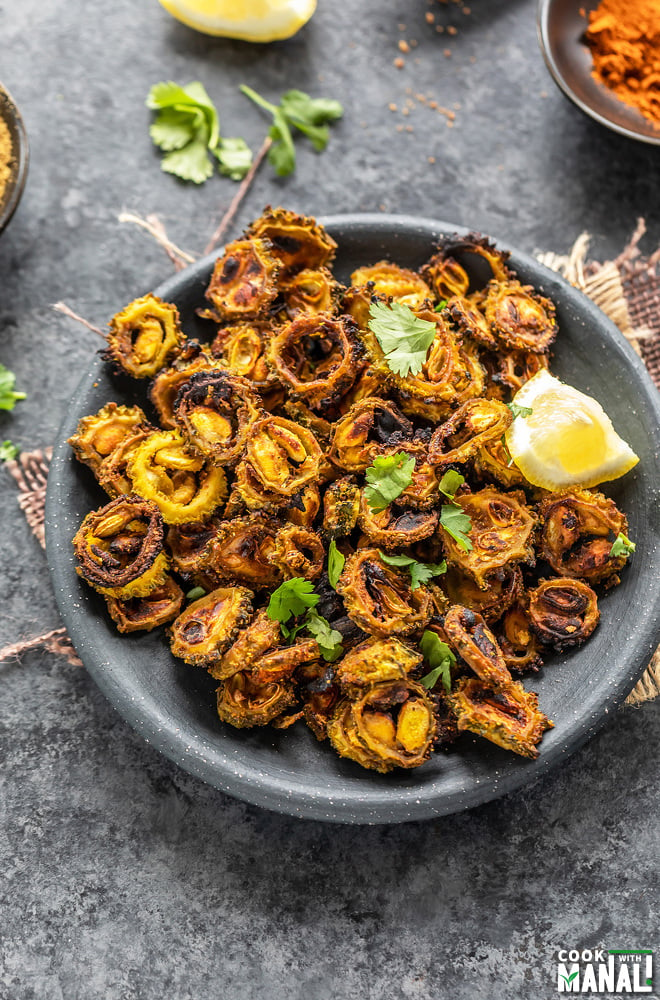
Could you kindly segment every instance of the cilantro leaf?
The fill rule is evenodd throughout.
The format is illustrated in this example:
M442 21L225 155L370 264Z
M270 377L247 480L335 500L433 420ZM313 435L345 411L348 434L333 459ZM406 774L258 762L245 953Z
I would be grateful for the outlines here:
M20 447L16 445L9 440L6 440L0 443L0 462L6 462L15 459L20 452Z
M296 125L300 122L316 126L334 122L343 116L343 108L339 101L322 98L313 98L301 91L293 89L283 94L280 102L280 106L284 114L291 123Z
M248 172L252 164L252 152L243 138L221 138L216 146L212 151L218 160L220 172L234 180L241 180Z
M368 485L365 489L365 494L369 507L373 513L381 512L407 488L412 481L412 475L415 465L415 458L403 452L398 452L393 455L387 456L377 456L372 464L366 471L366 478Z
M525 418L529 416L533 413L533 409L529 407L522 406L513 402L509 402L511 403L506 404L511 411L513 415L514 419L518 417Z
M297 616L306 612L308 608L315 607L319 600L319 596L314 593L313 584L309 581L299 577L295 577L282 583L271 595L267 610L267 615L271 620L275 620L281 623L287 623L292 616Z
M448 303L448 299L442 299L434 308L434 312L442 312L446 307Z
M316 612L310 609L307 613L304 625L307 630L316 640L325 662L334 662L343 654L342 634L331 627L330 623Z
M219 138L219 120L216 108L202 84L198 81L192 82L182 87L172 81L155 84L150 90L146 103L151 110L161 111L168 108L190 116L194 123L193 127L198 129L201 117L208 130L207 143L210 149L217 145Z
M442 477L439 483L439 491L452 500L461 485L465 484L465 477L455 470L449 469Z
M273 144L268 153L268 160L278 176L287 176L295 170L296 156L292 137L287 122L280 112L276 109L272 126L269 131Z
M174 150L166 154L161 161L162 170L177 176L181 179L191 181L197 184L201 184L213 174L213 166L207 154L207 143L202 139L195 139L182 148Z
M345 557L337 547L334 538L330 543L328 551L328 565L327 570L330 584L336 591L336 586L345 564Z
M150 127L150 135L155 145L166 152L182 148L194 138L197 130L203 123L200 116L191 115L189 111L183 111L172 108L166 108L159 112Z
M195 601L201 598L206 595L207 591L200 586L194 587L186 593L186 599L190 601Z
M454 503L449 503L442 506L440 512L440 522L442 526L464 551L469 551L473 549L473 544L466 534L471 530L472 525L470 516L464 512L460 506Z
M379 554L381 558L386 564L404 567L408 567L411 577L411 590L414 591L422 584L427 582L435 576L446 573L447 565L445 560L438 564L428 564L420 562L411 557L403 555L398 555L394 556L386 554L379 550Z
M26 398L26 393L13 391L16 379L15 374L0 363L0 410L4 410L9 411L14 409L16 401L22 400Z
M636 549L636 544L629 539L624 533L619 533L610 550L609 557L617 557L622 556L627 559Z
M436 333L435 323L418 318L407 305L393 301L389 306L381 302L373 302L370 306L370 316L368 327L376 337L383 351L390 370L403 377L411 373L415 375L420 372Z
M440 677L447 693L451 692L451 668L456 662L456 658L450 647L444 642L440 640L436 633L426 629L420 642L420 650L432 670L421 679L420 683L428 689L432 689Z

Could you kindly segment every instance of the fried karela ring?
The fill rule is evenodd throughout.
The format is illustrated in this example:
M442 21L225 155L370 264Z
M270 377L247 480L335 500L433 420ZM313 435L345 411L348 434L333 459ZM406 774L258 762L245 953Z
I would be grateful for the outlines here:
M556 310L551 300L542 296L529 285L523 285L517 279L506 282L490 282L483 303L484 315L495 337L504 348L539 353L547 352L554 340L558 329L555 317Z
M167 576L165 582L145 596L122 599L108 596L106 602L109 613L116 625L118 632L129 633L137 631L148 631L172 621L180 612L184 599L183 591L171 576Z
M537 746L546 730L554 725L538 708L538 697L535 693L526 691L520 682L512 681L506 685L495 688L476 678L464 679L459 681L455 690L447 698L457 719L458 730L466 730L483 737L503 748L528 758L536 759L539 753Z
M450 604L461 605L482 615L487 623L495 622L513 603L522 591L522 574L519 567L506 565L485 579L485 589L481 589L472 578L456 567L450 567L442 582Z
M413 510L395 501L382 511L375 513L370 508L364 489L361 496L358 524L371 543L387 551L391 551L412 545L434 534L438 524L438 512L434 510Z
M215 263L211 279L205 294L213 308L202 315L222 321L233 322L255 318L266 313L278 292L278 279L281 267L268 240L256 238L238 240L226 245L224 253Z
M226 477L222 468L189 453L182 437L178 431L161 431L151 435L140 444L131 455L128 462L128 473L136 492L157 504L167 524L202 521L208 518L225 498L227 493Z
M450 298L444 311L446 317L448 317L454 329L463 336L467 337L483 346L493 350L497 349L498 343L482 311L477 307L478 297L472 300L463 296L455 295Z
M429 445L429 460L431 464L441 466L456 463L464 463L474 455L480 447L494 440L500 440L513 419L512 411L504 404L496 400L480 399L472 399L464 403L456 409L450 418L433 432Z
M207 371L221 367L221 362L210 357L197 341L188 341L170 368L163 370L154 378L149 387L149 397L158 414L160 424L162 429L174 429L176 425L173 416L174 403L181 387L194 372Z
M499 687L511 681L511 676L505 664L503 655L495 637L480 614L460 605L452 605L445 616L443 627L450 645L465 661L478 677L491 686Z
M312 483L291 498L289 503L281 508L281 512L288 522L302 528L311 528L320 509L321 503L321 497L319 487Z
M453 501L472 520L468 536L473 548L468 551L442 526L442 519L438 530L444 545L448 562L471 575L482 589L486 589L488 576L505 566L523 562L533 565L535 560L533 540L537 520L526 504L526 497L522 491L503 493L492 487L487 487L479 492L457 495Z
M253 320L233 324L219 329L211 346L211 351L225 369L248 380L259 391L269 390L278 384L277 379L272 373L266 362L266 348L272 332L269 322Z
M250 621L253 593L245 587L228 586L218 588L188 605L171 626L170 639L172 654L179 657L189 664L210 667L233 642L241 628Z
M346 476L329 484L324 495L323 531L329 539L336 539L349 535L356 526L360 506L361 492L357 483L352 477Z
M126 438L135 434L138 429L149 428L149 423L142 409L138 406L128 407L110 401L95 414L81 419L74 434L68 440L68 444L73 448L76 458L91 469L97 476L101 465L117 448Z
M281 284L281 293L283 297L286 317L292 320L301 315L335 314L342 287L327 268L306 268Z
M549 358L547 354L535 353L528 351L508 350L510 351L484 352L481 357L482 362L488 374L488 380L485 393L488 398L495 398L505 401L510 401L513 395L535 374L542 369L547 369L549 365Z
M438 277L442 275L444 262L453 262L449 274L458 273L455 266L458 257L463 262L466 256L476 258L471 269L474 273L474 278L484 284L491 279L498 282L506 282L511 276L507 263L510 253L499 249L486 237L474 232L463 236L457 234L449 235L438 241L439 251L422 270L422 275L435 286L437 282L432 272L436 268ZM462 276L454 282L456 290L451 290L450 282L444 294L438 293L440 298L450 298L452 294L466 294L472 281L465 285ZM487 277L476 273L485 269ZM467 275L464 267L460 264L461 269Z
M280 526L258 515L252 515L221 522L214 537L210 541L199 558L197 568L221 580L236 581L256 589L276 586L282 579L281 570L270 560Z
M413 425L400 411L393 402L376 397L367 397L354 404L343 418L334 425L329 457L334 464L347 471L363 471L371 465L375 457L382 453L384 445L407 441L412 437Z
M625 564L626 556L611 556L612 541L621 533L627 535L628 527L627 519L612 500L597 492L581 489L573 489L547 496L540 504L540 515L542 523L541 544L541 553L558 575L583 579L592 584L600 582L618 582L617 574Z
M518 674L528 671L535 671L542 663L539 641L532 629L528 613L526 609L526 597L516 601L505 613L499 625L497 637L508 669Z
M282 265L281 277L286 278L303 269L319 268L331 263L335 255L337 245L322 226L316 223L315 219L298 215L282 208L272 209L269 205L262 215L250 225L246 233L249 237L269 240L272 253Z
M179 312L175 305L164 302L155 296L149 294L132 302L113 317L109 324L106 357L133 378L153 377L157 372L166 367L172 357L184 342L185 338L180 328Z
M432 611L431 595L425 585L412 590L410 574L407 569L385 564L376 548L362 548L347 559L341 576L337 584L337 591L343 598L347 614L363 631L377 636L406 635L423 626L430 618Z
M172 566L178 573L188 576L194 574L207 547L216 534L221 522L214 517L206 521L176 524L168 527L166 537L166 544L171 556Z
M274 544L268 556L269 561L279 572L284 579L299 577L309 580L314 580L321 576L325 559L325 550L320 538L316 533L305 528L290 524L277 528Z
M354 698L363 690L375 684L400 680L405 680L422 661L422 654L393 636L386 639L369 638L353 648L336 664L335 674L343 692Z
M248 380L221 370L195 372L180 388L173 409L174 420L189 445L198 453L206 457L216 465L232 466L240 458L245 448L249 426L261 411L260 400Z
M528 613L532 628L541 641L559 651L582 643L591 635L599 622L600 614L595 592L583 581L567 577L541 580L538 586L529 591L529 608Z
M351 286L356 287L368 285L372 294L385 297L401 303L412 309L420 308L424 302L432 300L433 296L431 289L421 276L413 271L405 269L386 260L383 260L373 265L360 267L351 274Z
M73 539L77 573L99 593L123 599L145 596L165 582L169 561L163 548L164 538L163 520L157 505L133 493L118 497L99 509L87 514Z
M465 296L468 292L470 281L467 272L457 260L448 254L442 252L434 255L422 269L421 273L427 284L430 285L439 301L448 300L455 296Z
M224 680L240 672L250 672L251 677L261 685L275 681L291 679L299 666L304 663L313 663L319 659L319 649L316 640L300 637L292 644L283 639L279 623L268 618L266 611L262 609L254 618L247 627L242 629L229 649L209 669L209 673L217 679Z
M334 317L325 315L303 315L284 326L269 342L268 351L269 361L278 377L288 388L295 398L302 399L311 406L326 405L340 398L354 382L363 354L362 346L357 338L355 323L347 316Z
M246 461L250 469L263 488L281 496L292 496L318 477L323 455L317 440L311 431L294 422L278 416L268 415L252 423L249 428L247 438Z
M513 461L503 438L496 438L487 442L477 449L473 459L473 470L476 476L484 480L495 483L509 489L522 486L529 485L521 472Z
M133 490L133 484L128 472L128 464L131 456L139 445L153 433L155 429L146 423L137 427L134 432L124 438L117 446L100 464L97 475L99 484L103 487L111 498L129 493Z
M248 672L242 671L234 674L222 683L217 690L217 711L221 720L237 728L247 728L267 725L296 703L297 699L292 683L286 680L261 683Z

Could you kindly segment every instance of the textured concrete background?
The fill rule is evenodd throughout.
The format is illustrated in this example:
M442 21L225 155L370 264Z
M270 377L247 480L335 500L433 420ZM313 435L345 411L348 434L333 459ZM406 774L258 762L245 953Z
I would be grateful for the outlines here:
M36 652L0 669L0 874L0 1000L299 1000L438 1000L545 1000L556 995L554 953L558 947L653 947L657 923L657 763L660 703L618 712L599 735L540 786L456 817L399 827L344 828L286 819L236 802L190 778L143 743L117 716L82 669ZM621 249L640 214L648 219L647 251L660 243L660 151L616 137L580 115L555 89L538 53L531 0L471 0L472 13L416 0L322 0L314 21L292 41L263 48L204 38L174 23L157 3L7 0L0 7L2 78L22 107L32 143L31 172L23 203L0 243L0 360L14 370L30 398L0 420L0 433L29 449L52 441L80 371L98 346L93 335L51 311L50 304L61 298L97 325L171 272L166 256L142 232L116 222L121 209L159 213L179 246L201 250L235 189L217 177L198 190L161 173L147 134L146 91L158 79L202 80L220 108L224 131L259 145L266 123L236 90L245 81L271 97L292 86L343 100L347 113L322 157L300 146L298 171L284 182L263 169L237 223L244 224L269 201L316 213L379 209L431 215L490 232L525 250L566 250L585 227L594 234L594 256L611 257ZM41 552L24 524L9 477L0 473L2 613L0 644L53 627L58 622ZM457 109L454 127L420 104L405 118L387 108L404 102L406 86ZM393 67L399 36L419 41L400 72ZM427 8L459 33L440 35L424 21Z

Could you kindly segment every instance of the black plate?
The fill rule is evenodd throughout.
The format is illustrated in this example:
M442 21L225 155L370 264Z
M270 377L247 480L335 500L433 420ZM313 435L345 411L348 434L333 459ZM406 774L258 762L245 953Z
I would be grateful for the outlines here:
M46 513L48 559L61 616L88 670L123 717L151 743L186 770L234 796L291 815L355 823L396 822L451 813L486 801L530 782L563 760L597 729L638 680L658 640L660 557L658 550L658 503L660 419L658 396L640 360L611 323L585 296L529 257L514 251L510 262L521 278L539 287L556 302L560 331L553 370L558 376L601 400L618 430L640 456L640 464L622 480L605 489L626 510L637 549L621 585L601 601L602 621L591 640L575 652L555 656L527 686L539 692L542 708L557 726L544 736L540 758L533 763L466 735L452 754L438 753L420 769L381 776L340 758L300 723L284 733L272 729L236 730L217 721L213 682L205 672L172 658L163 633L122 636L117 633L100 598L75 575L70 541L86 512L108 501L87 469L76 462L65 442L83 415L94 413L108 401L144 404L143 383L113 377L99 359L83 377L61 427L49 477ZM427 259L439 234L465 231L446 223L401 216L359 215L322 219L339 245L336 274L345 281L355 267L387 257L404 266L416 268ZM179 306L185 331L208 339L209 323L196 317L214 260L209 256L163 283L155 293Z
M650 144L660 144L660 129L633 107L624 103L611 91L592 76L593 63L591 53L584 39L588 13L597 8L599 0L539 0L537 22L539 41L546 64L557 85L574 104L599 123L616 132Z

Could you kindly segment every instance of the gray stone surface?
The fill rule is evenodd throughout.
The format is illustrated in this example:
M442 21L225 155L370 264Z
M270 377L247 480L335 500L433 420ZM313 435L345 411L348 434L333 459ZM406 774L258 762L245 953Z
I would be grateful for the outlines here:
M556 995L554 953L558 947L654 947L657 928L657 762L660 704L618 712L594 740L539 786L457 817L399 827L347 828L290 820L236 802L187 776L144 744L119 718L84 672L50 655L31 653L21 663L0 666L0 872L0 1000L234 1000L341 1000L346 997L428 1000L545 1000ZM316 213L384 209L437 216L490 232L524 249L566 250L584 228L593 233L596 257L616 255L642 214L649 224L646 250L660 244L659 151L610 134L582 116L554 89L536 47L533 4L519 0L473 0L470 17L453 5L387 0L322 0L314 21L292 41L265 48L205 38L173 22L157 3L9 0L1 5L2 77L24 112L32 146L31 172L22 205L0 243L0 360L16 371L30 398L0 420L0 433L29 449L52 441L80 371L98 346L93 335L50 310L59 298L100 326L122 305L170 273L167 259L142 231L117 224L119 211L158 212L178 245L200 251L235 189L218 177L200 189L184 187L161 172L147 135L146 91L157 79L202 80L221 108L223 129L258 145L266 124L236 91L243 81L271 97L292 86L342 99L347 111L323 156L301 147L296 176L280 182L263 169L237 221L243 225L269 201ZM0 644L53 627L58 621L42 554L24 523L9 476L0 476L2 613ZM405 104L407 86L457 110L454 126L418 103L406 119L387 106ZM393 67L398 37L419 41L400 72ZM455 37L438 34L423 18L427 9L460 29Z

